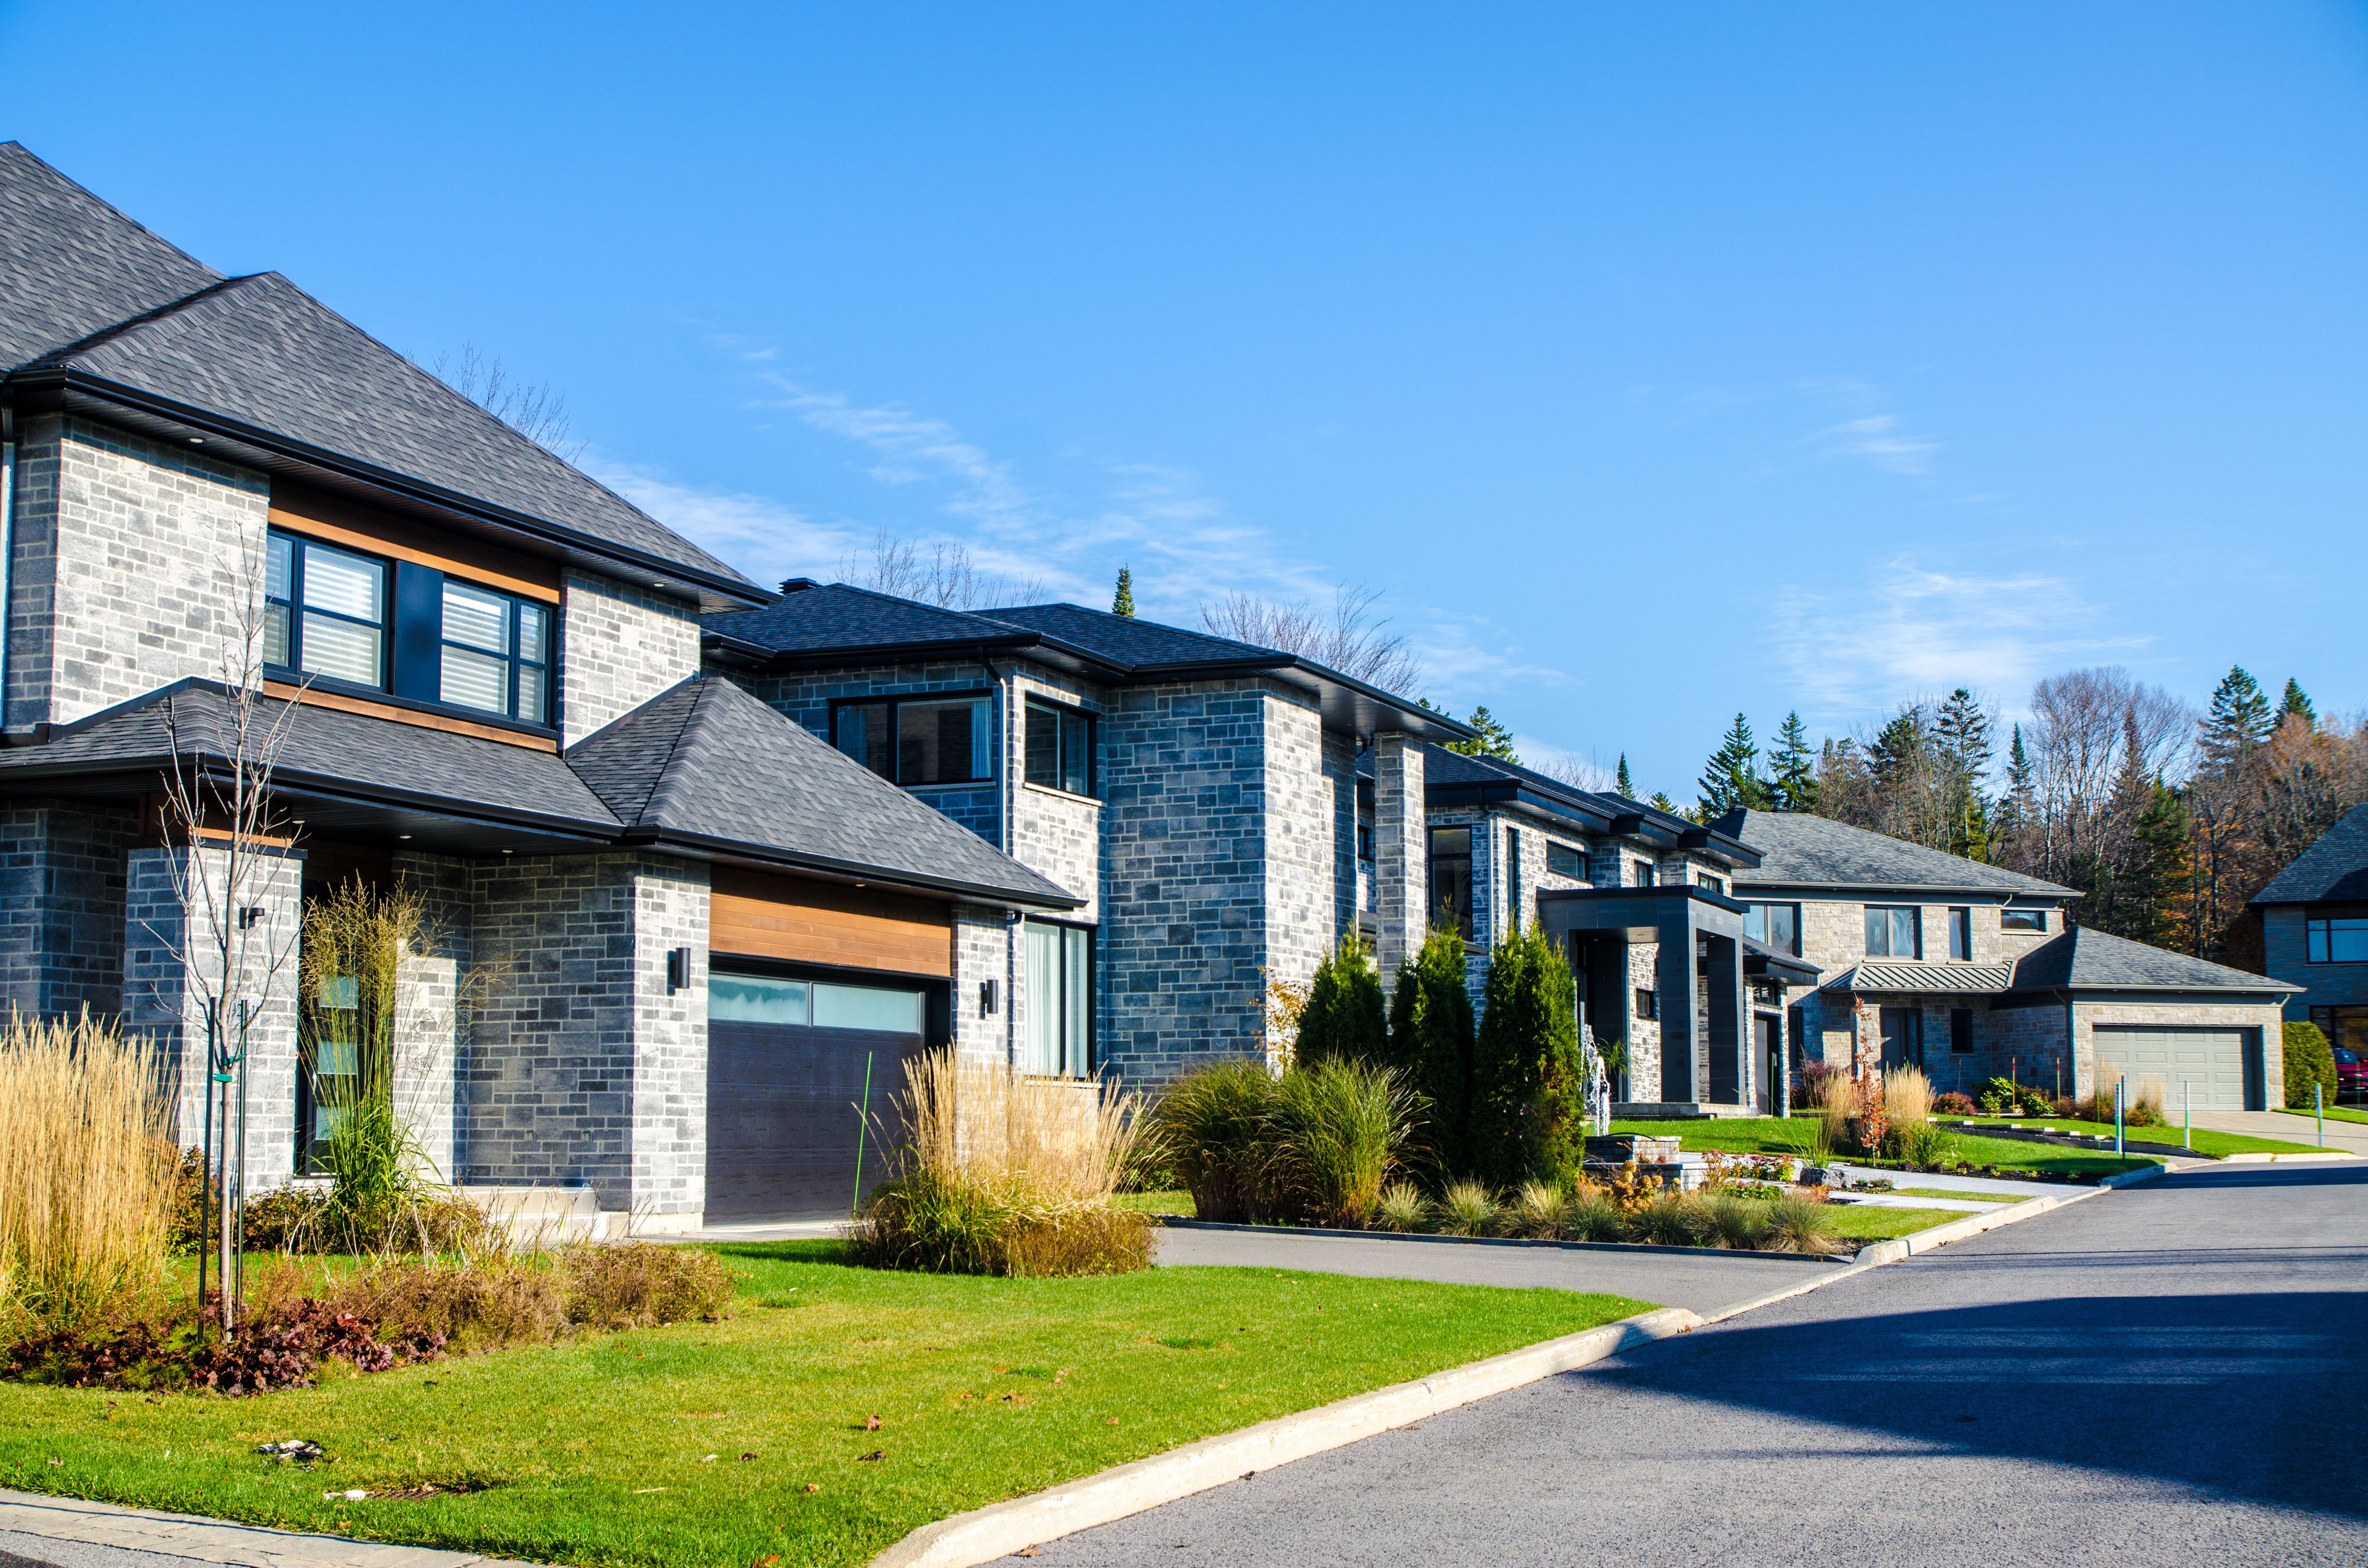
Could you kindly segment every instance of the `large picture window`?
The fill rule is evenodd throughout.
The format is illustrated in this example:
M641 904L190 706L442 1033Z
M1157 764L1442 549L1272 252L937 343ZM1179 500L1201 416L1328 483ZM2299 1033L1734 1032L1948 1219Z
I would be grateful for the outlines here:
M1474 935L1472 834L1469 827L1430 829L1428 865L1431 926L1455 931L1468 942Z
M375 687L384 687L389 573L386 562L276 532L267 539L264 663L316 676Z
M2368 912L2342 916L2310 917L2306 919L2306 961L2313 963L2368 962Z
M1777 952L1799 956L1798 922L1799 905L1794 903L1754 903L1747 906L1744 923L1744 936Z
M1094 793L1094 717L1086 711L1031 700L1026 704L1025 778L1029 783L1087 797Z
M1865 956L1912 960L1918 956L1918 909L1914 906L1868 906L1864 910Z
M541 605L447 578L442 593L440 695L443 701L540 724L548 721L550 612Z
M833 710L833 744L892 783L912 786L979 782L993 778L991 734L992 699L985 694L947 697L933 696L840 703Z
M1546 849L1546 865L1549 874L1577 880L1585 880L1587 875L1584 853L1579 848L1550 840Z
M2007 932L2028 933L2044 933L2047 929L2046 912L2044 908L2009 907L2001 911L2001 929Z
M1027 924L1027 994L1025 1072L1041 1076L1084 1077L1092 1072L1092 929L1036 921Z

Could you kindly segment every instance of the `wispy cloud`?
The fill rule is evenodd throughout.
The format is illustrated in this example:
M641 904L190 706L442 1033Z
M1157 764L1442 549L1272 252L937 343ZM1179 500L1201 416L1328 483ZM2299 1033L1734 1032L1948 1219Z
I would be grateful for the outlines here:
M1907 433L1896 415L1875 414L1845 420L1813 435L1804 443L1824 460L1862 458L1889 472L1918 476L1928 472L1930 457L1941 449L1939 442Z
M581 461L586 472L649 514L767 586L790 576L828 574L848 554L869 540L869 531L848 522L819 519L768 496L720 491L686 484L656 470L617 462L594 453Z
M2149 638L2100 634L2101 613L2066 578L2034 574L1984 575L1926 569L1905 555L1873 566L1861 582L1828 589L1790 588L1776 597L1774 639L1792 671L1794 688L1828 718L1854 719L1887 704L1962 686L1999 693L2011 711L2034 677L2070 662L2145 646Z

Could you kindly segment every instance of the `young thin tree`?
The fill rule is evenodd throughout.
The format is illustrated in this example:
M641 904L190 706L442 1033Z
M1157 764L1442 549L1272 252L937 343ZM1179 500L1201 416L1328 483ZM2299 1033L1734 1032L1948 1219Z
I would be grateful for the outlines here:
M1133 619L1137 615L1132 585L1131 567L1122 563L1117 575L1111 612L1118 617Z
M1614 790L1621 798L1632 800L1635 799L1628 764L1622 752L1619 756L1615 775Z
M1948 821L1948 851L1981 862L1991 858L1990 804L1985 790L1992 756L1991 720L1966 688L1958 687L1941 705L1936 715L1934 741L1941 762L1939 781Z
M1770 788L1773 809L1792 812L1814 813L1818 808L1815 757L1809 747L1805 727L1796 710L1788 713L1779 729L1776 746L1770 753Z
M2280 710L2280 723L2291 719L2299 719L2306 728L2316 728L2317 720L2314 706L2294 677L2290 676L2285 685Z
M1738 807L1754 810L1768 810L1771 802L1768 786L1752 769L1759 754L1747 717L1738 711L1730 729L1710 758L1698 783L1700 815L1704 821Z
M1515 750L1511 733L1494 719L1488 709L1484 705L1476 708L1468 722L1476 733L1470 740L1449 743L1448 749L1462 755L1486 756L1519 766L1520 759Z

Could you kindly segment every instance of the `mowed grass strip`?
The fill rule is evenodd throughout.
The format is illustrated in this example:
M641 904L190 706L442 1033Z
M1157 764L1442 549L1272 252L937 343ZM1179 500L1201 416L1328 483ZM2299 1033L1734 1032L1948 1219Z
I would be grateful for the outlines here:
M1646 1311L1647 1303L1607 1296L1238 1269L1170 1267L1108 1279L1015 1280L904 1274L851 1267L835 1241L720 1246L745 1291L729 1320L514 1349L244 1400L0 1385L0 1485L505 1557L589 1564L860 1564L920 1524L1207 1437ZM255 1446L291 1437L320 1442L335 1461L307 1471L259 1460ZM324 1492L427 1485L485 1488L416 1501L324 1501Z
M2200 1128L2192 1129L2192 1153L2214 1159L2238 1153L2283 1153L2310 1152L2312 1145ZM2113 1131L2112 1123L2057 1118L2022 1118L2020 1124L2025 1128L2102 1136L2110 1140ZM2180 1148L2187 1131L2174 1119L2170 1124L2142 1127L2127 1124L2123 1134L2126 1142ZM1977 1125L2004 1126L2008 1119L1990 1119ZM1958 1131L1954 1121L1942 1123L1952 1132Z
M1612 1122L1613 1133L1680 1137L1682 1148L1691 1151L1788 1155L1807 1153L1804 1118L1736 1118L1683 1121L1623 1120ZM1954 1156L1979 1165L1996 1165L2001 1170L2030 1170L2062 1175L2109 1175L2161 1163L2157 1159L2087 1153L2043 1143L1967 1134L1951 1128ZM1839 1155L1851 1166L1880 1165L1885 1162Z
M1834 1235L1850 1242L1861 1243L1892 1238L1972 1217L1967 1211L1854 1204L1835 1204L1821 1207L1819 1222Z

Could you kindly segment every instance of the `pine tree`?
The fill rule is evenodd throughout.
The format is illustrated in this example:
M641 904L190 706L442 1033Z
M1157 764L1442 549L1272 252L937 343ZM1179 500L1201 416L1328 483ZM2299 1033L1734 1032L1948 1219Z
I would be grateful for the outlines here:
M2287 719L2300 718L2305 728L2316 730L2317 719L2314 706L2294 677L2290 677L2285 686L2280 710L2281 722Z
M1378 971L1360 940L1349 936L1316 967L1297 1036L1295 1057L1300 1066L1311 1067L1325 1060L1343 1060L1377 1066L1389 1062L1386 1012Z
M2038 811L2033 764L2030 761L2019 723L2013 725L2007 771L2007 790L1999 799L1993 818L1992 840L2003 855L2022 858L2022 839L2032 828Z
M2160 944L2176 943L2186 920L2192 891L2188 812L2182 793L2157 778L2153 783L2148 801L2140 812L2134 830L2134 858L2139 863L2132 892L2138 906L2127 933L2135 939Z
M2272 730L2270 704L2255 680L2239 666L2234 666L2212 695L2208 715L2201 723L2201 739L2207 770L2224 775L2265 741Z
M1615 778L1615 792L1623 799L1634 800L1634 789L1627 762L1623 753L1619 756Z
M2075 858L2073 884L2085 893L2078 913L2080 924L2135 940L2148 940L2154 929L2152 870L2135 830L2152 801L2157 778L2147 771L2135 710L2124 710L2121 759L2107 799L2107 819L2116 831L2109 831L2104 846Z
M1664 791L1656 791L1645 802L1659 811L1674 815L1683 814L1676 805Z
M1476 708L1468 722L1476 733L1471 740L1451 743L1448 749L1467 756L1485 756L1519 766L1511 733L1495 720L1486 705Z
M1991 858L1990 805L1983 789L1993 753L1989 719L1965 688L1956 688L1940 709L1935 721L1935 739L1946 769L1941 784L1947 801L1949 852L1984 862Z
M1130 619L1136 618L1136 608L1132 585L1131 566L1122 564L1118 573L1111 612L1115 616Z
M1469 1142L1474 1041L1474 1012L1465 985L1465 955L1463 940L1453 931L1433 928L1419 949L1401 964L1392 999L1389 1033L1389 1060L1429 1102L1428 1131L1442 1173L1451 1177L1470 1174L1472 1155Z
M1807 743L1805 727L1796 710L1789 713L1780 728L1776 746L1770 754L1772 809L1796 812L1813 812L1816 810L1817 793L1813 757Z
M1526 1180L1567 1176L1579 1170L1584 1152L1583 1098L1573 977L1560 950L1535 925L1508 936L1492 952L1475 1045L1469 1148L1480 1178L1502 1188Z
M1755 774L1751 766L1759 755L1746 715L1738 712L1731 728L1707 763L1704 773L1698 781L1701 820L1706 820L1736 808L1765 810L1771 804L1768 785Z

